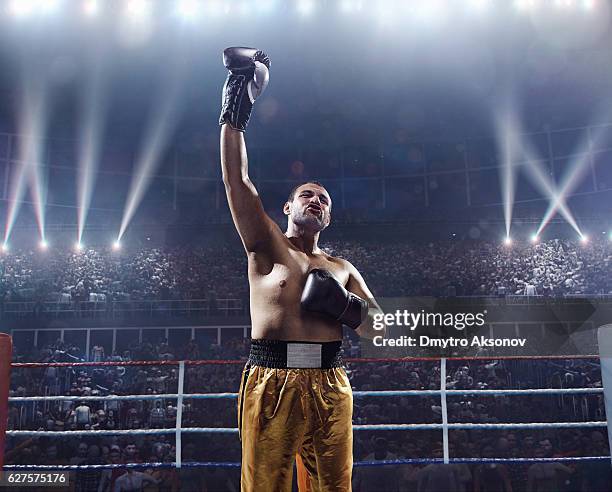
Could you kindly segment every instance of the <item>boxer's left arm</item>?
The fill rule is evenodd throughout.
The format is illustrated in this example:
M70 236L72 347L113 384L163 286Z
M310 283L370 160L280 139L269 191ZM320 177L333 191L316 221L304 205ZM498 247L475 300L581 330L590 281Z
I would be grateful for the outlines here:
M368 311L367 316L362 323L356 330L360 337L371 339L377 336L385 336L385 328L379 330L374 328L374 315L383 315L383 312L359 271L348 261L343 259L342 261L349 272L349 278L345 288L349 291L363 299L368 303Z

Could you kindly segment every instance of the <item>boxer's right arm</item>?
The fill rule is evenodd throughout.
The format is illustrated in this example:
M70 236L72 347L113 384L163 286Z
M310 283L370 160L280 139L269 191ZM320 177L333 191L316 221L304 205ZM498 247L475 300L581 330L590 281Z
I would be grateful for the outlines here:
M228 124L223 124L221 130L221 160L223 180L229 205L233 220L247 252L255 252L259 245L266 243L276 225L265 212L257 191L248 174L248 162L245 142L243 133L234 129Z
M265 212L257 192L248 174L248 162L244 135L255 100L262 94L268 84L270 60L264 52L252 48L232 47L223 51L223 62L228 71L228 76L223 89L221 115L219 121L221 127L221 159L223 179L233 220L247 252L255 252L260 245L267 243L276 225Z

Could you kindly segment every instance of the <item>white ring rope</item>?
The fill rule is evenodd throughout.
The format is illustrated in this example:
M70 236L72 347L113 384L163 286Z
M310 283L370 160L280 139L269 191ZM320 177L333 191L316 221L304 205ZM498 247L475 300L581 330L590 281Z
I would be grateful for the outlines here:
M534 395L539 394L546 395L569 394L603 394L603 388L545 388L543 389L516 389L504 390L500 389L486 390L475 389L445 390L446 395L474 395L483 396L506 395ZM89 396L47 396L9 397L9 403L18 403L42 401L98 401L121 400L143 400L178 399L178 394L170 393L168 394L161 394ZM352 396L357 397L427 396L437 396L442 394L441 390L385 390L381 391L354 391ZM194 393L181 395L185 399L237 399L237 393Z
M446 424L449 430L466 429L535 429L558 428L590 428L607 426L607 421L591 421L587 422L561 422L539 423L450 423ZM172 434L177 430L173 429L150 429L94 430L52 431L8 430L5 434L16 437L50 436L109 435L149 435ZM357 431L402 431L425 430L443 430L444 424L431 424L372 424L354 425L353 429ZM179 431L183 433L238 433L238 428L186 427Z

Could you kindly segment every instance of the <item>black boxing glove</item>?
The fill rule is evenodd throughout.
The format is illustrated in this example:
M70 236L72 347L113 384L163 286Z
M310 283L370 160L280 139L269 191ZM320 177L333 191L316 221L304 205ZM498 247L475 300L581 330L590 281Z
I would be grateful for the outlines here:
M261 95L267 86L269 79L269 73L270 61L268 57L263 51L242 47L231 47L224 50L223 57L224 65L229 71L222 93L222 106L219 125L228 124L234 129L243 132L247 127L254 101Z
M366 301L358 296L346 290L332 275L329 271L322 269L313 269L308 275L301 299L301 307L305 310L329 316L356 330L366 318L368 311L368 305Z

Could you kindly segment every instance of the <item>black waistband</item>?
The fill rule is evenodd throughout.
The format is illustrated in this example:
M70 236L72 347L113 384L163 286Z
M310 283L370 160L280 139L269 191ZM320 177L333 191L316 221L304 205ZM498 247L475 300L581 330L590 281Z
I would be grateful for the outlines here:
M287 348L290 343L319 345L321 348L321 360L320 369L328 369L342 367L343 363L341 355L341 341L325 342L291 342L279 340L257 339L252 339L248 363L249 365L253 365L270 368L287 368Z

